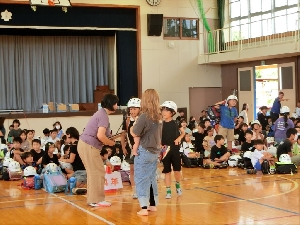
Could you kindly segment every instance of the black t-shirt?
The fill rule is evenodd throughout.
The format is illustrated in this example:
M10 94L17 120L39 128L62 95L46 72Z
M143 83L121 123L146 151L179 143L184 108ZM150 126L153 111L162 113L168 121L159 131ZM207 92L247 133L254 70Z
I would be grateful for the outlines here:
M29 152L31 153L33 157L33 161L38 162L38 161L42 156L43 158L44 153L45 154L43 150L42 149L40 153L38 153L33 149Z
M258 116L258 120L260 123L262 127L262 130L266 130L266 126L268 125L268 117L266 116L262 113L261 112Z
M278 160L280 156L282 154L287 154L292 151L291 148L292 148L292 144L291 141L290 141L286 139L287 140L285 140L281 143L278 145L277 152L277 156Z
M211 154L210 159L213 160L216 158L218 158L218 159L222 157L223 155L227 153L227 148L223 145L222 144L221 148L218 148L215 144L211 149Z
M253 144L254 144L254 142L252 139L251 143L249 143L245 141L241 146L241 151L250 151L254 152L255 148Z
M175 147L175 143L173 142L180 136L179 129L181 128L181 124L180 123L173 120L169 122L163 122L162 135L162 145L172 146L171 147L171 149ZM179 144L176 148L178 147L178 149L180 148Z
M205 136L205 134L203 133L195 132L197 133L193 133L193 137L195 137L195 147L197 150L198 151L204 151L203 142L203 140Z
M74 172L78 170L85 170L84 164L83 163L78 153L77 148L78 141L77 141L73 143L70 148L70 155L71 153L75 154L75 158L73 163L71 163L73 167L73 170Z
M10 158L14 158L14 150L16 149L12 148L10 151ZM20 152L24 152L24 150L20 148L20 150L19 148Z
M46 152L43 156L42 161L42 165L46 165L50 163L54 163L59 166L58 157L56 154L53 154L53 156L51 159L50 157Z
M134 121L129 120L129 123L128 120L125 120L123 121L122 130L127 131L129 141L132 147L134 144L134 139L130 132L130 128L133 126L134 122Z
M246 140L245 136L245 132L241 130L239 133L239 137L238 140L241 144L243 141L243 144Z

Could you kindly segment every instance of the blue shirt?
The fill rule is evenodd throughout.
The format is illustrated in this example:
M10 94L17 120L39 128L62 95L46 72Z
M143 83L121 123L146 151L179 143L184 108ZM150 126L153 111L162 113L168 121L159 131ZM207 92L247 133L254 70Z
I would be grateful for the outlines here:
M234 118L238 117L238 113L236 107L230 108L224 105L221 105L220 108L220 119L221 117L220 124L221 126L228 129L233 129L235 128L234 123Z
M273 105L271 109L271 112L275 113L280 114L281 103L280 102L278 97L276 98L275 99L273 103Z

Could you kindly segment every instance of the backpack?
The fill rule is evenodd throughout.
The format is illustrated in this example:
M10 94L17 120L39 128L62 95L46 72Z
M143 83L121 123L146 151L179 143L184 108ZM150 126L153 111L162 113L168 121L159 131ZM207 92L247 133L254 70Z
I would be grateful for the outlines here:
M25 177L24 175L23 179L23 183L20 185L25 189L35 189L35 181L34 176L29 176Z
M219 120L220 118L220 109L218 109L214 106L209 106L207 109L207 111L208 115L211 120Z
M297 166L295 164L291 163L283 163L285 164L278 162L275 163L276 173L281 174L286 174L297 173Z
M8 181L21 180L22 178L22 171L14 172L13 172L8 169L9 168L3 167L3 174L2 176L3 180Z
M130 184L130 171L121 170L119 171L121 174L122 182L129 182Z
M47 192L50 193L63 192L66 190L67 186L67 181L65 177L62 173L60 168L58 167L56 171L47 171L44 173L43 180L44 186Z
M261 165L261 170L263 174L269 174L270 172L270 168L268 160L264 159Z

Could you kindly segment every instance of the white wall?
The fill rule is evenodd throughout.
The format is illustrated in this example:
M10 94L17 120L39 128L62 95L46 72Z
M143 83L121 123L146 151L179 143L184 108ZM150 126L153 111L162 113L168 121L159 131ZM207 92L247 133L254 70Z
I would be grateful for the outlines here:
M179 40L175 41L175 48L171 49L167 47L168 41L163 39L163 37L147 37L147 14L161 13L168 17L181 17L198 18L198 9L192 6L196 6L196 0L162 0L160 5L156 7L149 6L145 0L72 0L71 3L100 4L133 5L139 5L141 12L141 37L142 59L142 89L143 91L149 88L154 88L158 90L162 102L166 100L174 100L178 105L178 107L187 107L189 110L189 87L221 87L221 67L218 65L198 65L198 58L202 35L200 33L200 41L196 40ZM204 0L204 5L207 18L217 18L216 0ZM203 33L203 26L200 24L200 32Z

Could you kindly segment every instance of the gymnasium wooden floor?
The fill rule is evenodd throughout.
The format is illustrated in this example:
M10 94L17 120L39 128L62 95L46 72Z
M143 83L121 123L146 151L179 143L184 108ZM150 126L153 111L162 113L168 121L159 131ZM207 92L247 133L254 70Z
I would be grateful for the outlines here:
M131 189L128 185L118 192L108 194L107 199L112 202L112 206L108 208L92 208L86 205L86 197L61 194L53 195L49 194L41 190L25 190L20 187L20 181L14 182L0 181L0 224L54 224L149 224L273 224L300 224L300 191L299 186L300 174L288 175L247 175L245 171L237 168L217 170L213 169L207 170L196 168L184 169L182 185L183 189L183 196L177 197L172 186L173 194L171 201L164 199L165 189L163 181L159 180L159 201L158 212L153 212L147 217L142 217L135 215L139 208L138 201L131 198Z

